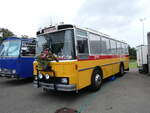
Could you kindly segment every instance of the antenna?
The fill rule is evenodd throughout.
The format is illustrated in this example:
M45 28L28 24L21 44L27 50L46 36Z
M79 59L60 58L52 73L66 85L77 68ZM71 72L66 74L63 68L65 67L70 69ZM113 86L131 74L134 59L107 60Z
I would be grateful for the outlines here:
M50 26L52 26L52 17L50 17Z

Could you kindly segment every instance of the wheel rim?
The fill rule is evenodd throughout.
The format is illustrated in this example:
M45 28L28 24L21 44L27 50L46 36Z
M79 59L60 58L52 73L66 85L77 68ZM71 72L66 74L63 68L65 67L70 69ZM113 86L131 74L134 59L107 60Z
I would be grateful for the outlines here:
M96 86L100 86L100 85L102 81L101 75L100 74L96 74L95 79L95 84Z

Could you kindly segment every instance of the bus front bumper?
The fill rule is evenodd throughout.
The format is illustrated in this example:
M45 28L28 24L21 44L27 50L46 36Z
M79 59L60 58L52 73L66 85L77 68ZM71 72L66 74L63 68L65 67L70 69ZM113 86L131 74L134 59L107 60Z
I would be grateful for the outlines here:
M12 74L0 73L0 77L4 77L11 78L18 78L18 77L16 74Z
M65 91L76 91L76 86L75 85L71 85L59 84L54 84L50 83L52 84L40 82L36 81L34 81L34 86L38 88L39 87L41 87L45 89L52 90Z

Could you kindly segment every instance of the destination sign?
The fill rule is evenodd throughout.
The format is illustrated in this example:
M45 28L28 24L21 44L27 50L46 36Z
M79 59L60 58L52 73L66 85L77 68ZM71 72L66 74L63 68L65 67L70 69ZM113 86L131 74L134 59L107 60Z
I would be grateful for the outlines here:
M44 29L44 33L47 33L56 31L56 27L51 27Z

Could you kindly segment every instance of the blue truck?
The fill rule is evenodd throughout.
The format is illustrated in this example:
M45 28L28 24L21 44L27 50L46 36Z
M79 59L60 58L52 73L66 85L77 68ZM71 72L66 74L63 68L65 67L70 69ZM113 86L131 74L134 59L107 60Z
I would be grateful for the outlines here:
M0 77L4 77L15 78L19 79L20 78L28 78L33 77L33 64L35 53L36 44L36 40L33 38L22 38L14 37L10 37L3 40L3 41L0 46Z

